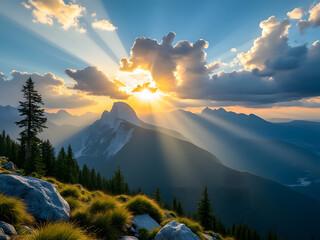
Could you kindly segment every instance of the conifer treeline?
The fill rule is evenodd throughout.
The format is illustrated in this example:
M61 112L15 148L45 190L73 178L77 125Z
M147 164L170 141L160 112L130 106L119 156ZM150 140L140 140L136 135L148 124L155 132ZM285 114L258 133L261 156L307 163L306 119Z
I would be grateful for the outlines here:
M28 175L34 172L41 175L49 177L53 177L62 182L74 184L79 183L90 190L100 190L110 194L131 194L128 184L125 181L124 177L121 172L120 168L116 171L113 177L108 181L93 169L89 169L85 164L81 170L74 156L71 146L69 146L66 152L64 148L61 148L56 158L54 150L55 151L49 140L43 141L36 145L31 150L31 154L32 158L29 158L29 162L25 160L24 148L13 140L3 131L0 137L0 156L5 156L7 157L20 168L24 169L26 174Z

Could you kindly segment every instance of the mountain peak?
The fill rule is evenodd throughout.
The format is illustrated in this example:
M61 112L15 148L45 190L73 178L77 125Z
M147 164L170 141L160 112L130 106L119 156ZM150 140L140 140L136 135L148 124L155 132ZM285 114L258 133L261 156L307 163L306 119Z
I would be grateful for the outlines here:
M108 122L111 126L115 127L119 121L120 120L128 122L135 125L140 126L140 121L137 116L134 110L127 104L123 102L115 102L110 112L106 111L103 112L101 119L103 119Z
M223 108L215 109L213 110L208 107L206 107L206 108L202 110L201 114L212 113L212 112L221 113L226 113L227 111Z

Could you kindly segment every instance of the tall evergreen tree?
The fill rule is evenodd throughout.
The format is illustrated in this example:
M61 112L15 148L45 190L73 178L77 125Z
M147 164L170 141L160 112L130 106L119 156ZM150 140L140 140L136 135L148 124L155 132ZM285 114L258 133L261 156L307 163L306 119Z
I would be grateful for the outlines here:
M160 205L158 206L163 206L163 204L161 196L160 188L158 186L154 195L154 196L155 201Z
M184 216L185 215L183 207L181 200L179 200L178 203L176 211L179 216Z
M43 128L46 128L45 124L47 120L44 115L44 109L41 108L41 105L44 105L41 95L36 91L34 87L34 83L30 77L26 82L22 89L24 101L19 101L20 105L19 109L20 115L23 119L15 123L21 128L23 128L23 130L20 134L21 145L25 145L25 157L26 161L30 161L31 150L35 148L40 142L37 136L39 133L43 131ZM32 164L27 163L28 167Z
M177 210L177 201L175 196L174 195L173 201L173 205L172 210L175 211Z
M197 214L200 222L205 229L208 230L212 228L214 221L213 209L211 205L210 200L208 195L207 186L205 186L205 188L202 194L203 196L203 198L199 201L198 205L198 209Z
M45 140L47 141L42 142L41 147L41 154L45 168L46 174L49 176L54 176L55 160L54 149L49 140Z

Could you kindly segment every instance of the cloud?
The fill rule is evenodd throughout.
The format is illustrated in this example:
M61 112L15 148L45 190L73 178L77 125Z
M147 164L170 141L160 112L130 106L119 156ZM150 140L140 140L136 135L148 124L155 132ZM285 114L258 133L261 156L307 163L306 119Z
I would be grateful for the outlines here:
M313 28L320 26L320 3L319 3L316 5L311 6L310 10L309 11L309 16L308 20L300 20L297 24L297 25L299 28L301 33L305 33L304 32L307 28L313 26L311 27L315 27Z
M296 8L290 12L287 13L287 16L289 16L289 18L294 19L301 19L303 16L304 15L303 10L302 8Z
M42 75L38 73L30 73L15 71L11 71L11 79L7 79L2 77L1 76L5 76L0 74L0 99L1 104L6 105L17 106L19 100L22 100L22 93L20 94L22 87L30 76L35 83L35 87L38 92L42 95L46 108L75 108L87 106L92 105L97 103L84 97L83 95L71 92L65 85L63 79L57 77L51 73L46 73Z
M111 23L107 20L102 20L98 21L97 19L92 23L92 27L98 29L106 31L114 31L118 28L116 27Z
M236 52L238 50L235 48L231 48L230 51L232 52Z
M64 72L77 83L71 88L74 89L79 90L91 95L102 96L108 96L114 99L127 99L128 95L120 91L118 85L108 79L104 72L100 71L97 67L93 66L89 66L85 68L78 70L68 69Z
M54 19L61 24L63 29L67 30L71 27L78 27L78 19L83 15L86 10L83 6L77 5L75 1L70 1L67 5L64 0L29 0L28 3L30 4L22 3L28 9L33 8L32 12L34 17L34 22L39 22L45 24L53 25Z
M254 46L246 53L242 53L238 54L238 57L243 66L249 69L255 69L253 68L263 69L267 60L272 62L276 56L284 54L288 47L288 30L291 25L289 20L285 19L279 23L274 16L272 16L259 24L262 29L262 36L258 38L254 41Z
M207 64L206 59L206 54L204 49L208 47L208 42L201 39L194 43L190 43L189 41L179 41L175 46L171 46L175 37L175 33L171 32L166 36L165 35L160 43L155 39L141 37L137 38L131 50L131 54L130 58L123 58L121 61L121 65L120 70L131 72L139 68L150 72L159 89L166 92L176 91L183 85L187 87L188 83L195 82L203 77L207 78L210 73L220 65L217 63L211 64Z
M140 92L146 89L152 93L158 92L157 91L158 89L154 87L152 87L150 86L150 82L147 82L141 85L139 85L134 89L132 91L132 93L139 92Z
M137 38L131 50L131 55L129 59L125 58L121 60L120 71L132 71L140 68L150 72L157 88L181 99L195 99L216 101L226 103L232 102L238 105L251 106L264 105L291 101L320 96L320 67L320 44L319 40L309 47L305 44L293 47L289 45L288 32L291 25L287 18L279 22L273 16L259 24L262 29L262 35L255 40L253 46L248 52L238 54L238 59L245 68L237 71L212 74L213 70L219 67L220 63L207 64L205 49L208 45L206 41L200 40L195 43L191 43L187 41L179 41L174 47L172 44L174 40L175 34L171 33L164 37L160 43L150 38Z

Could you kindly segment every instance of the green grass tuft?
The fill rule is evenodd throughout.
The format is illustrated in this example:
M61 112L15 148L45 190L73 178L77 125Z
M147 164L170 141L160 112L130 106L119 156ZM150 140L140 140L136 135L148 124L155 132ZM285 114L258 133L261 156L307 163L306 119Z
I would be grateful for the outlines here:
M80 207L82 204L80 201L72 197L67 197L69 198L65 198L65 199L68 203L70 207L70 210L73 211L79 208L80 208Z
M93 238L87 235L86 234L83 230L75 226L71 223L61 223L57 222L59 223L50 223L44 226L39 229L34 231L31 235L26 238L29 240L93 240Z
M71 197L77 199L79 199L81 197L81 193L79 189L75 186L70 185L68 186L67 186L60 192L61 196L65 197L63 198Z
M132 220L132 216L128 210L122 207L119 207L112 210L110 210L105 213L101 213L97 215L93 223L94 228L96 229L98 234L110 240L117 239L122 236L123 232L126 230L126 226L127 224L131 224Z
M156 235L157 235L157 233L162 229L159 227L157 228L153 228L149 234L149 238L147 239L151 240L154 240Z
M34 219L32 215L28 214L26 210L26 207L23 201L20 200L12 197L8 197L1 194L0 195L0 220L3 221L7 222L15 226L16 227L18 227L24 224L30 224L34 223Z
M102 213L115 208L117 205L117 201L111 197L107 197L103 199L98 199L93 201L88 210L91 214L93 214Z
M91 214L85 210L83 211L79 211L75 213L75 214L71 216L71 221L72 221L78 224L79 226L87 228L91 225L92 225L93 219Z
M137 231L139 232L139 237L140 235L139 239L142 240L148 240L149 238L149 232L147 228L141 228Z
M126 207L131 211L136 214L144 214L148 213L151 217L159 223L164 220L165 215L164 210L162 210L156 202L143 195L137 195L131 199L126 203Z

